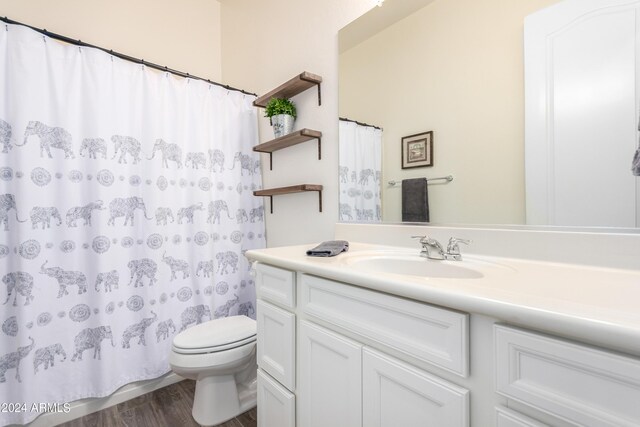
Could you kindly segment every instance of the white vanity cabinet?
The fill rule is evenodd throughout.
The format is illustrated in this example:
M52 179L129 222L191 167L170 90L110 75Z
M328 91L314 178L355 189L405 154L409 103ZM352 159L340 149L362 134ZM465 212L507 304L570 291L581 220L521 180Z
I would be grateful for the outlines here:
M467 314L393 296L301 273L294 276L293 272L259 263L256 267L258 342L258 419L260 427L275 427L296 425L305 427L420 426L469 427L469 391L389 354L393 352L440 368L462 378L468 376L468 318Z
M258 378L258 423L260 427L394 427L399 426L480 427L640 427L640 358L503 323L499 318L467 313L321 277L262 264L257 264Z

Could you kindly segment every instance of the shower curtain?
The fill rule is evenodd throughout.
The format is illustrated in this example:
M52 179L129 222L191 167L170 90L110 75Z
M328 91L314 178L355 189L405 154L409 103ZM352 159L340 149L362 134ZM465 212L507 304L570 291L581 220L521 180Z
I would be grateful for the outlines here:
M63 44L19 25L0 26L0 278L0 402L13 403L12 411L0 411L0 425L29 422L45 408L37 405L69 402L81 398L107 396L125 383L157 377L169 371L168 358L173 334L210 319L238 314L254 317L254 285L244 251L265 246L262 199L251 194L262 185L258 157L251 149L257 142L257 119L252 97L192 79L183 79L119 59L102 51Z
M339 120L339 152L340 164L339 168L340 180L339 215L341 221L378 222L382 220L381 207L381 180L382 158L382 130L369 126L364 126L351 121Z

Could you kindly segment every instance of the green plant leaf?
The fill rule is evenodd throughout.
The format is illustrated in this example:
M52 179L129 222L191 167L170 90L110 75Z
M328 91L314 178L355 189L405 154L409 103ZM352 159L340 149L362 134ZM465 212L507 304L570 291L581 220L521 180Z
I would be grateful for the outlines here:
M265 117L271 117L275 115L282 114L287 114L292 116L295 118L297 117L297 113L295 105L291 100L282 98L272 98L267 104L265 108Z

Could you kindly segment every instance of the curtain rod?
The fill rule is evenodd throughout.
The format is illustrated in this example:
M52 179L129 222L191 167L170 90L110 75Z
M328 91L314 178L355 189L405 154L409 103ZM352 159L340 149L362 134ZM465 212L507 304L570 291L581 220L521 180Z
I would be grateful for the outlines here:
M167 72L185 78L199 80L221 87L230 91L237 91L247 95L257 96L257 94L216 82L200 77L186 73L150 62L108 49L77 40L43 29L37 28L27 24L9 19L10 18L0 16L0 20L8 24L24 26L48 37L73 45L92 48L100 50L106 53L124 60L143 65L163 72Z
M373 125L368 124L363 122L358 122L360 121L353 120L346 118L339 117L339 120L342 121L350 122L355 123L362 126L375 128L376 129L383 131L383 128Z

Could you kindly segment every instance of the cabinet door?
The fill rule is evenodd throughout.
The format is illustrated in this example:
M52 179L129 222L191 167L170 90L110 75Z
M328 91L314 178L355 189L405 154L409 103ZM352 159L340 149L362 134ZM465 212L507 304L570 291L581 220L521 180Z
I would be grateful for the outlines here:
M299 325L299 348L298 352L299 372L297 397L298 401L298 425L309 427L362 427L361 360L361 345L353 341L308 322L301 321Z
M258 427L295 427L295 396L259 368L257 376L257 389Z
M469 410L468 391L444 380L405 363L365 347L363 354L363 425L369 427L426 426L451 427L469 426Z
M295 315L258 299L257 304L257 365L290 390L294 392L295 384Z

